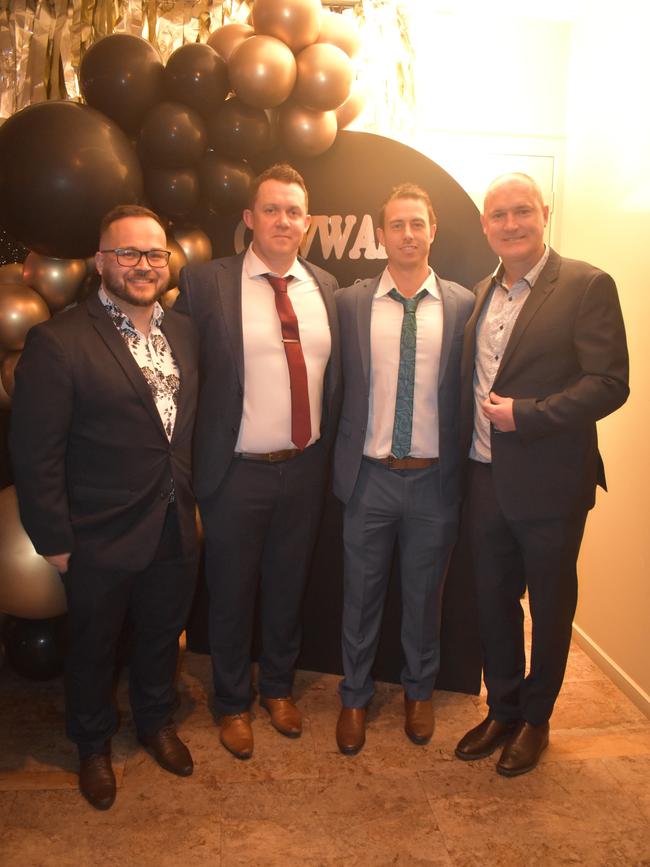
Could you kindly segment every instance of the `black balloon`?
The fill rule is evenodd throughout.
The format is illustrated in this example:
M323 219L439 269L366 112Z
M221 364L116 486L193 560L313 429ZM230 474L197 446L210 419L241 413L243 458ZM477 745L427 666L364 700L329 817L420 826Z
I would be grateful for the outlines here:
M199 167L201 194L204 206L209 213L225 215L235 213L247 207L251 185L255 175L252 169L245 163L222 157L215 152L209 151L203 158Z
M165 86L167 95L170 100L183 103L208 116L216 112L223 102L229 90L227 67L225 61L207 44L187 43L174 51L170 57L165 68Z
M164 67L161 58L151 44L142 38L129 34L119 33L104 37L90 47L82 59L80 70L80 85L81 91L88 104L115 120L124 129L130 131L136 130L146 112L163 98Z
M139 202L142 194L142 174L137 157L126 136L115 123L90 107L67 101L52 101L35 104L15 114L0 128L0 219L7 231L23 244L39 254L61 258L85 258L96 251L99 225L102 218L114 205Z
M255 156L271 145L271 126L267 114L263 109L252 107L236 97L232 97L225 102L216 116L209 119L207 124L209 144L224 155L246 159Z
M172 168L187 166L197 161L205 150L207 136L204 122L200 114L188 106L179 103L163 102L149 111L142 124L138 144L138 151L144 163L154 166Z
M168 169L164 168L152 168L145 170L145 188L149 204L154 211L171 219L187 218L197 207L199 202L199 183L196 171L191 168Z
M18 674L33 680L47 680L60 674L63 669L65 646L65 616L41 620L31 620L19 618L10 618L5 633L5 648L7 661Z

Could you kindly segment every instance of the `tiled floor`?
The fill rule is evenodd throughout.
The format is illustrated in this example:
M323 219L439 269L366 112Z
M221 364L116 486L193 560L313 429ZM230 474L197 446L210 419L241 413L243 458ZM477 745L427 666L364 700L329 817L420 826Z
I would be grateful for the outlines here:
M573 646L563 692L552 721L551 745L537 771L518 779L504 779L494 773L494 759L465 764L453 759L453 747L463 733L484 717L484 698L443 692L436 693L436 732L431 745L416 748L403 733L402 695L398 686L381 684L371 710L366 748L353 759L339 754L333 737L338 708L335 676L299 672L295 694L306 718L302 739L286 740L273 730L264 711L256 707L254 757L246 763L233 758L220 745L209 707L209 658L184 652L181 664L179 729L194 754L195 774L186 780L164 773L135 741L123 682L118 693L125 719L112 747L119 791L114 807L104 814L91 809L77 792L75 749L63 737L61 680L40 684L20 679L5 667L0 671L0 864L4 867L109 867L177 867L218 867L292 865L444 865L456 867L475 865L601 865L607 867L650 865L650 723L577 648Z

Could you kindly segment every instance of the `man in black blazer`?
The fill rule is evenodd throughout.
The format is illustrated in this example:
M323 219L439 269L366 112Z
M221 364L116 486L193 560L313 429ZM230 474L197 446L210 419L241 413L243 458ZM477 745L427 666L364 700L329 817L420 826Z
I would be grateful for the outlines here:
M534 768L548 743L549 720L563 680L577 599L576 563L587 514L594 504L596 485L605 486L604 470L597 444L596 422L622 405L628 396L628 360L624 324L613 278L589 264L560 257L542 239L549 212L538 186L528 175L511 174L497 178L487 190L482 221L484 233L501 262L496 271L476 286L477 305L467 327L463 363L464 435L470 458L467 510L477 592L489 716L460 740L455 755L464 760L486 757L505 744L496 768L501 775L516 776ZM527 587L533 627L530 671L526 677L521 597Z
M341 332L344 397L334 456L334 491L344 504L344 597L342 647L344 678L340 686L342 706L336 729L337 744L344 754L354 755L364 746L366 710L374 692L371 671L377 649L384 602L395 545L399 546L402 598L402 645L406 662L401 677L404 689L406 733L415 744L426 744L432 736L434 724L432 694L440 663L440 625L442 593L449 556L456 535L460 497L460 367L463 331L475 301L471 293L459 285L437 277L427 262L437 221L427 193L411 183L394 188L382 208L377 233L389 260L382 274L339 291L337 298Z
M334 300L335 278L298 257L299 246L309 225L307 194L302 177L285 163L266 170L253 184L250 205L242 215L254 237L246 253L183 269L176 308L190 315L200 331L202 381L194 449L194 481L205 534L207 583L209 592L209 630L217 711L221 717L221 742L236 758L247 759L253 752L251 664L251 645L255 604L258 599L262 634L258 684L261 705L269 712L273 726L286 737L299 737L302 726L301 716L292 699L293 673L300 645L301 602L321 514L329 449L337 421L340 390L338 327Z
M155 214L138 206L119 206L104 217L95 265L102 278L99 292L30 331L16 371L10 442L21 519L38 552L60 571L68 603L68 641L65 674L67 733L79 748L81 792L96 809L108 809L116 796L109 741L119 721L112 699L116 651L122 627L128 617L134 626L129 676L131 706L138 736L165 770L184 776L192 774L192 757L175 732L171 717L176 703L174 684L179 636L185 624L195 585L197 556L195 512L190 477L191 442L197 395L197 346L194 328L186 318L162 309L157 300L168 284L169 274L165 230Z

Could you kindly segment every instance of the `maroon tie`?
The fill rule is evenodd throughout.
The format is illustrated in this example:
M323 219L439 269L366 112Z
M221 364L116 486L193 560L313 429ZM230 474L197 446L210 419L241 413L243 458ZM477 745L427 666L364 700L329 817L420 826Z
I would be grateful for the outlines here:
M287 285L292 276L282 277L264 274L274 290L276 308L281 322L282 336L289 372L291 395L291 439L297 448L304 449L311 438L311 427L307 372L301 344L298 321L287 292Z

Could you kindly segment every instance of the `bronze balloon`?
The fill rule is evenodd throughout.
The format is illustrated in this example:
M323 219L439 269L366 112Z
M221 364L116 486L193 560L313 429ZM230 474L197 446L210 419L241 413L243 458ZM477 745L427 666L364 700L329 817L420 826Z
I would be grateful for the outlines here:
M23 264L19 262L14 262L0 266L0 284L9 283L23 283Z
M317 40L319 35L322 8L320 0L255 0L253 11L253 24L256 34L272 36L283 41L287 45L296 53Z
M337 123L335 111L316 112L295 104L289 104L281 108L279 123L282 140L288 149L297 155L313 157L325 152L334 142L337 132Z
M297 69L297 79L292 99L301 104L316 111L334 110L345 102L349 96L354 76L354 71L349 57L339 48L333 45L319 43L307 47L296 57Z
M20 350L5 354L0 363L0 380L5 391L9 398L13 397L14 385L14 373L15 367L21 354Z
M5 410L10 408L11 404L11 397L6 391L2 383L0 377L0 410ZM1 619L1 613L0 616Z
M323 11L320 21L320 32L317 42L322 43L329 43L341 48L351 59L357 55L361 46L361 41L357 25L352 18L338 13Z
M358 80L354 82L350 95L346 101L336 109L337 124L339 129L344 129L358 117L364 109L366 100L366 88Z
M42 256L31 251L25 259L23 268L24 282L42 296L51 311L55 312L62 309L74 301L82 285L87 273L86 261L82 259L59 259L52 257Z
M296 62L292 51L282 42L270 36L255 35L242 42L232 54L228 65L228 69L231 85L237 96L249 105L260 108L272 108L283 103L291 93L296 79Z
M209 261L212 257L212 245L209 237L201 229L189 227L174 227L172 231L174 240L180 245L186 257L189 264Z
M162 305L164 309L172 309L180 293L178 287L175 287L163 293L159 300Z
M271 140L271 126L265 110L248 105L237 97L231 97L224 104L216 116L207 122L209 142L219 153L241 159L247 159L255 156L270 146Z
M36 552L20 521L15 488L11 486L0 491L0 611L21 618L43 619L61 615L66 611L66 599L63 584L57 571Z
M170 278L168 286L168 292L178 287L180 272L183 267L188 264L188 258L180 245L173 237L167 236L167 249L171 251L171 255L169 263Z
M207 44L213 48L227 63L233 51L247 38L254 35L254 28L249 25L237 22L233 22L220 27L212 32L207 40Z
M50 312L43 298L36 292L28 286L15 284L0 285L0 347L5 350L22 350L27 333L32 326L50 318Z

